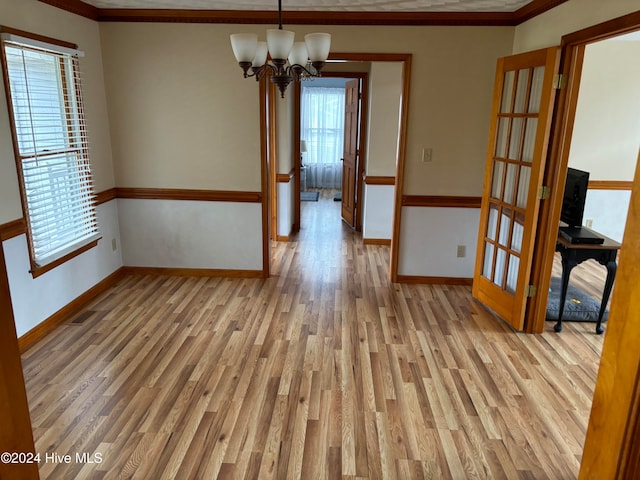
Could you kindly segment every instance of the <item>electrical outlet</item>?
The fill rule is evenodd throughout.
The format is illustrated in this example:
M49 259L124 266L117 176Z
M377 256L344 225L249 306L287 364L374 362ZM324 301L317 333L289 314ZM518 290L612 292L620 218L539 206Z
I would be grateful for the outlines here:
M585 222L585 226L588 228L592 228L593 224L593 219L587 219Z
M423 148L422 151L422 162L424 163L431 162L432 160L432 149L430 148Z
M464 258L466 255L466 246L464 245L458 245L457 248L457 257L460 258Z
M112 250L115 251L117 250L117 240L114 238L112 238Z

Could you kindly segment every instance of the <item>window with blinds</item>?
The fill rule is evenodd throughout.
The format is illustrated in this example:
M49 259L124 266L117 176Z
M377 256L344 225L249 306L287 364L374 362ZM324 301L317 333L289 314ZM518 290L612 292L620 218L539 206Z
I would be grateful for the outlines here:
M8 98L13 122L14 144L29 235L29 244L34 268L42 267L64 257L72 252L97 240L99 236L95 208L95 198L89 161L85 123L82 103L80 75L78 65L78 52L67 48L2 33L4 59L3 66L9 87Z

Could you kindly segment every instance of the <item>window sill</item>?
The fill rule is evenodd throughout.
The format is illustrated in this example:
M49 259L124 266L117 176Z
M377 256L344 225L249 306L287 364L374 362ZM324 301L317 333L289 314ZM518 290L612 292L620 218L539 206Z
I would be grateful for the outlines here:
M57 259L50 263L42 266L37 266L32 262L32 267L30 271L31 274L34 279L55 268L60 265L65 263L75 257L95 247L98 243L101 238L99 238L87 244L86 244L58 259Z

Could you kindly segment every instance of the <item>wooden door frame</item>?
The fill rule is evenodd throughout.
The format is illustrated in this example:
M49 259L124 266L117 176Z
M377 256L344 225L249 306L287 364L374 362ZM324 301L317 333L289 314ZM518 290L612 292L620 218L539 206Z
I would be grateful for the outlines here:
M550 199L542 203L540 214L536 244L533 258L531 283L538 286L538 294L529 300L525 320L525 332L530 333L540 333L544 331L547 303L557 236L557 227L559 223L573 128L577 104L584 51L587 44L640 29L640 11L563 36L561 43L561 53L560 72L566 79L566 88L559 90L554 110L549 153L543 184L551 187Z
M640 431L640 350L637 345L640 340L640 312L631 299L640 297L640 174L637 167L624 241L620 254L621 261L608 324L581 463L580 479L602 478L623 479L638 468L638 441L634 434ZM530 333L541 333L544 329L547 300L556 241L571 140L576 111L584 51L588 44L640 29L640 10L633 13L563 36L561 43L562 53L560 71L566 78L566 88L560 90L555 106L550 153L545 174L545 184L552 187L549 201L543 202L533 263L532 283L538 285L539 294L530 301L524 329Z
M368 114L368 84L369 72L344 72L323 72L322 77L352 79L360 79L360 105L358 133L358 148L356 180L356 194L357 200L354 221L354 230L362 232L362 210L363 178L366 154L366 138ZM302 89L300 83L296 83L294 91L294 111L293 115L294 129L294 146L293 150L294 158L295 183L294 194L294 219L295 231L299 231L301 225L300 206L301 179L299 174L301 167L300 139L301 135L300 127L301 115L301 93Z
M275 129L273 125L275 108L273 98L274 87L263 78L259 83L260 148L261 186L262 196L261 200L262 218L262 277L266 278L270 277L270 236L273 225L277 225L277 216L275 200L275 163L272 149L274 142Z
M12 307L2 241L0 237L0 406L0 425L0 452L30 452L36 454L35 449L21 360ZM37 463L15 464L0 462L0 478L25 479L39 479Z
M406 149L409 111L409 97L411 81L411 70L412 54L394 53L334 53L329 54L329 60L348 62L397 62L402 64L402 88L399 117L398 144L394 193L394 212L390 256L390 278L392 282L398 282L398 267L401 224L402 204ZM299 137L300 139L299 122L294 122L294 136L299 141L295 141L292 149L294 157L299 162L300 156ZM299 201L294 201L294 230L299 227ZM299 199L300 187L300 173L294 169L295 194ZM265 227L263 231L263 244L269 246L269 230ZM263 202L269 202L263 183ZM294 102L294 108L300 108L295 103L297 97L299 103L299 96L295 93ZM262 131L262 142L264 143L268 133ZM297 81L294 85L294 89L300 88ZM266 154L263 154L263 165L266 160ZM277 202L270 207L276 209ZM363 182L361 173L359 182ZM267 115L262 111L260 115ZM261 97L267 93L261 93ZM261 125L266 124L265 120Z

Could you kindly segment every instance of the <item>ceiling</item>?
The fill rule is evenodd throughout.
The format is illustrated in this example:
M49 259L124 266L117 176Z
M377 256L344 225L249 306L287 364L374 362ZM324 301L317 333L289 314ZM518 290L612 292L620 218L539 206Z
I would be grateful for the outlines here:
M531 0L283 0L283 10L290 11L331 11L370 12L514 12L531 2ZM277 10L277 0L84 0L85 3L104 9L118 8L141 9L218 10L225 10L262 11Z

